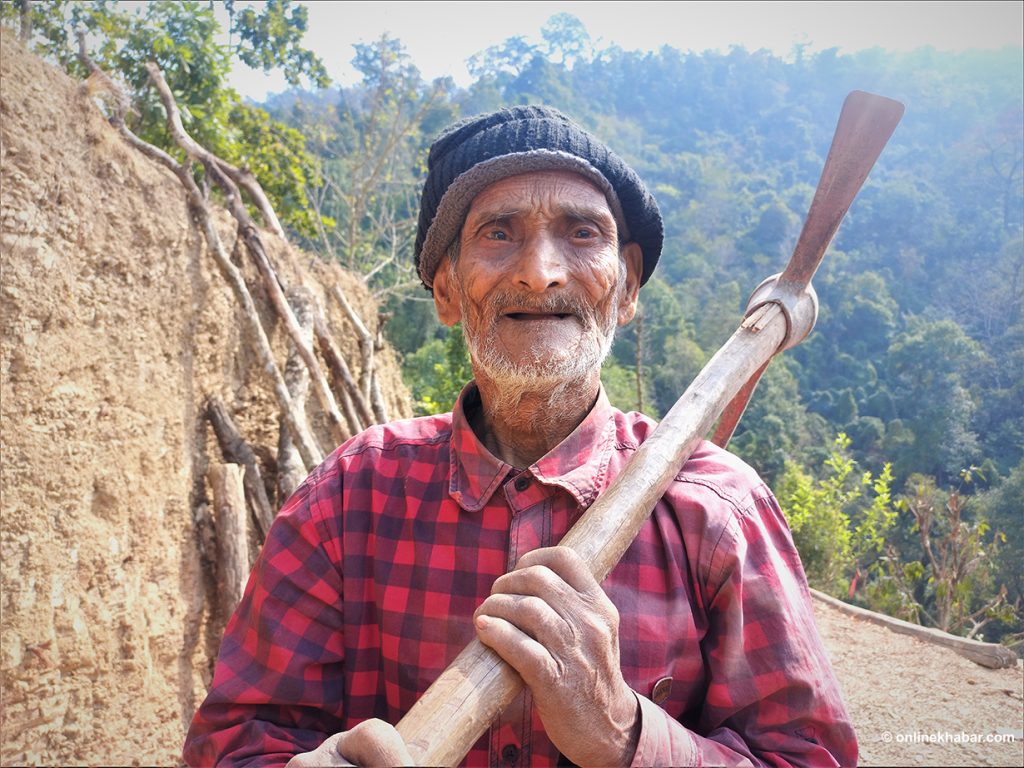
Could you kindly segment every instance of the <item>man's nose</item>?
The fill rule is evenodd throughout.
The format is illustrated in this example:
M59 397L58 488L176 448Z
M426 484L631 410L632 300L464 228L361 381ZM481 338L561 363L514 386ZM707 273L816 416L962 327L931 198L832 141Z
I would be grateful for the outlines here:
M550 235L543 233L527 238L522 247L516 266L514 281L520 286L534 292L539 292L565 286L568 281L568 265L564 254Z

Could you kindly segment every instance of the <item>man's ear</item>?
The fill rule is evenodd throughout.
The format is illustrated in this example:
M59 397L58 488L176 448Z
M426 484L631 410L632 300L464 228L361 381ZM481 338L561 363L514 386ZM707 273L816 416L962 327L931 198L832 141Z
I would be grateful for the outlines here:
M440 262L436 270L433 281L432 290L436 309L440 320L445 326L452 327L461 320L461 304L456 287L450 277L449 257L445 255Z
M637 307L643 263L643 257L641 248L637 243L631 242L621 247L620 252L626 268L624 292L620 298L617 322L619 326L624 326L634 317Z

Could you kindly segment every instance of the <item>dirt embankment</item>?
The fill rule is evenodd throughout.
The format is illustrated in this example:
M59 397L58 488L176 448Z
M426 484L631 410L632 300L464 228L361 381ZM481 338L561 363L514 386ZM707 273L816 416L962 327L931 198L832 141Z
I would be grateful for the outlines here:
M0 49L0 187L2 192L0 290L0 398L2 539L0 764L175 764L189 719L208 682L211 655L219 641L219 618L211 615L210 567L202 559L192 514L208 493L204 480L208 463L222 460L201 414L207 394L225 401L272 476L278 431L276 403L240 318L237 303L190 220L180 185L172 175L123 143L79 84L27 53L5 28ZM269 234L266 238L284 282L305 285L319 295L337 340L357 370L356 342L340 310L325 294L325 284L339 280L364 319L376 318L373 303L353 278L308 257L289 258ZM248 259L240 248L233 257L244 272L282 366L285 358L284 330L274 320ZM381 354L381 382L392 418L411 414L393 355ZM237 238L227 216L220 219L222 237L229 247Z

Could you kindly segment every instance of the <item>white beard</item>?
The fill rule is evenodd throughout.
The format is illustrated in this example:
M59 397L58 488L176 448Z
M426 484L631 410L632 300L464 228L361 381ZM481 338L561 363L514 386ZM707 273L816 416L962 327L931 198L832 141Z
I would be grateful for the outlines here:
M512 408L528 393L549 393L549 403L556 404L565 390L586 380L598 372L611 349L617 324L621 284L616 289L603 315L583 303L564 296L540 301L532 300L524 306L522 298L514 294L499 294L491 299L491 305L529 308L541 312L569 312L583 325L577 344L561 349L551 349L549 345L538 345L537 355L531 359L514 359L507 356L495 338L498 313L494 311L482 330L470 319L476 316L462 293L463 331L475 370L492 381L500 391L500 407Z

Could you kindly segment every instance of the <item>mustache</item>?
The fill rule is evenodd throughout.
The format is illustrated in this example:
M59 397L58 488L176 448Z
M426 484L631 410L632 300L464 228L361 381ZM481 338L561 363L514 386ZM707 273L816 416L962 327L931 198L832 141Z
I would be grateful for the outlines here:
M575 316L584 321L595 318L596 312L585 300L573 294L567 293L550 294L542 296L532 295L506 289L495 293L488 299L488 308L493 317L497 317L509 310L531 312L543 314L567 314Z

